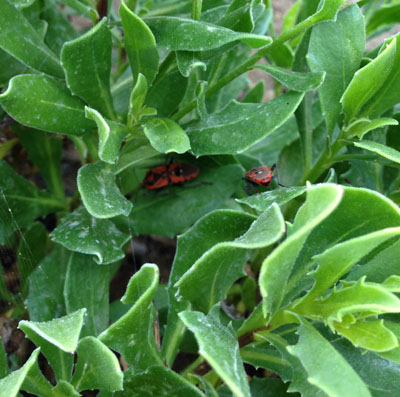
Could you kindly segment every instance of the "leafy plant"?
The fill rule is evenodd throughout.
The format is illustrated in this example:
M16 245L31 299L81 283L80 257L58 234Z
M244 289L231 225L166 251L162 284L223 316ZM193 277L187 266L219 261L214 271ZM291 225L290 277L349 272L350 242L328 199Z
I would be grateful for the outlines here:
M1 247L0 300L7 303L6 316L20 321L18 327L31 342L20 355L10 350L6 336L0 346L0 397L11 397L27 392L39 396L281 396L293 393L305 396L391 396L399 394L400 336L400 247L399 172L400 34L394 34L370 48L370 39L392 27L399 8L397 1L297 0L287 12L279 35L274 31L272 2L258 0L122 1L119 10L111 0L1 0L0 5L0 109L4 138L0 144L0 241ZM139 235L179 236L167 285L157 265L145 262L133 275L125 270L138 246L131 243ZM251 167L278 165L280 180L248 197L244 194L242 176ZM268 74L274 80L274 98L264 102L264 81L252 86L248 77L256 72ZM195 172L177 181L169 171L170 164L189 164ZM67 182L72 155L79 163L75 185ZM146 189L144 179L161 178L166 189ZM7 254L14 253L17 259L7 266ZM130 277L127 286L114 280ZM28 171L21 169L21 162L28 162Z

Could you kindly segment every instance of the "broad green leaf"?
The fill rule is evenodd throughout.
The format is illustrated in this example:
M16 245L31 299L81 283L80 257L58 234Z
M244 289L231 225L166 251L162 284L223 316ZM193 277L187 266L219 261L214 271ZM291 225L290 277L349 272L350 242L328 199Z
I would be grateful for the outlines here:
M400 152L395 149L392 148L383 144L377 142L366 140L364 140L360 142L354 142L355 146L377 154L396 163L400 163Z
M361 111L362 115L373 118L380 116L385 112L400 102L400 97L399 93L400 87L400 35L398 34L392 38L387 39L382 46L384 49L391 41L391 44L396 43L396 52L392 67L389 74L379 89L366 104ZM379 80L383 78L383 76L379 76Z
M294 223L290 231L290 236L271 253L264 261L262 265L259 280L260 289L263 297L263 308L264 314L274 314L279 308L283 300L287 283L297 257L303 245L313 229L332 213L339 204L343 196L343 190L340 186L331 184L309 186L307 190L307 200L297 213Z
M35 269L46 254L47 246L47 231L42 222L36 222L31 225L21 237L18 249L18 269L23 293L27 286L29 276Z
M152 397L157 395L170 395L176 397L200 397L205 395L191 383L174 371L162 365L155 365L147 368L144 372L131 376L127 379L124 380L124 392L118 393L114 393L116 397L128 395L131 397Z
M99 142L98 154L101 160L108 163L113 164L118 160L120 148L123 141L129 133L126 126L103 118L103 116L97 111L88 107L85 107L85 113L86 117L96 122L98 128Z
M379 7L369 19L366 27L366 31L367 35L369 35L376 30L383 26L398 23L400 16L400 4L393 2L393 4L384 4Z
M278 188L274 190L264 192L241 199L237 199L236 201L242 204L245 204L258 211L263 211L276 202L280 207L295 198L303 194L307 189L305 186L300 186L298 187L292 187Z
M174 359L183 337L184 326L178 317L178 313L190 307L188 303L179 299L175 285L181 278L191 267L195 263L206 253L214 247L226 241L231 241L239 237L246 232L255 220L255 217L248 214L230 210L218 210L208 214L203 217L190 229L178 237L177 249L170 276L168 285L169 305L168 321L163 340L162 352L167 361L168 365L172 365ZM236 259L240 265L241 254ZM241 275L241 270L239 267L239 272Z
M228 239L215 245L201 256L197 261L193 262L191 266L175 285L178 289L178 294L192 303L194 308L207 313L213 305L223 299L234 281L244 274L243 268L248 256L250 249L262 248L271 245L280 239L285 231L285 223L278 206L274 203L254 221L249 227L237 229L238 236L230 241ZM217 213L204 217L202 222L209 223L208 218L217 217L222 232L227 228L233 228L233 217L239 217L241 213L221 210L220 217ZM217 229L210 228L204 238L207 238L207 234L214 234ZM197 235L195 227L192 234Z
M109 350L102 342L95 338L90 336L80 340L77 350L78 358L74 374L71 382L77 391L87 390L102 389L112 392L120 390L123 390L123 374L120 368L120 365L114 353Z
M265 81L261 80L252 88L248 91L244 97L241 102L248 103L261 103L264 96L265 86Z
M23 15L22 11L17 9L7 0L3 0L0 4L0 47L26 65L40 72L43 72L56 77L62 78L64 74L56 55L44 44L41 36Z
M110 91L110 82L111 62L112 42L111 33L107 25L107 18L103 18L102 21L86 33L75 40L65 43L62 49L61 56L62 67L65 71L67 84L73 94L78 96L106 117L112 119L116 118Z
M250 380L249 384L252 397L285 397L288 395L287 390L287 384L284 384L282 380L270 377L266 378L260 378L255 376ZM297 397L295 394L293 397Z
M290 302L293 297L297 295L307 287L311 287L312 283L312 277L306 277L313 266L312 257L319 254L334 245L360 236L387 228L396 227L400 224L400 212L397 206L385 197L376 192L370 190L343 186L344 192L343 198L334 212L312 231L297 260L287 287L287 293L286 302ZM348 214L352 214L351 218Z
M82 395L81 394L77 392L71 384L63 380L59 381L58 381L57 385L52 389L52 394L53 392L54 397L79 397Z
M356 137L361 140L366 133L372 130L383 127L389 125L397 125L399 124L397 120L392 118L383 118L372 120L367 119L363 118L359 118L349 125L344 129L344 138L349 139Z
M129 226L135 234L157 234L172 237L184 231L201 217L214 209L223 207L225 202L237 189L243 175L242 168L235 164L216 167L200 166L200 175L195 180L186 183L181 187L169 187L167 191L161 192L147 192L140 190L136 198L136 204L130 215Z
M26 363L20 369L13 372L4 378L0 379L0 391L4 397L13 397L17 396L21 386L29 371L37 360L38 354L39 356L40 349L35 349L32 353L30 357Z
M365 282L364 277L355 283L340 289L334 288L332 293L326 298L312 301L308 301L300 305L295 308L296 312L311 318L326 322L331 325L333 321L343 322L343 317L349 314L359 313L363 313L369 316L384 313L396 313L400 312L400 299L377 284Z
M346 360L354 369L369 388L370 394L374 397L390 397L399 393L400 385L398 374L400 367L400 365L388 360L382 358L371 352L366 352L354 347L348 342L342 339L333 342L333 346Z
M345 325L336 321L333 325L335 330L340 334L352 342L354 346L378 352L388 351L399 346L397 338L389 329L385 327L383 320L371 321L364 321L360 320L353 324Z
M317 255L312 258L313 262L318 264L318 268L311 274L315 280L314 286L304 299L307 301L315 298L319 296L324 292L331 287L367 254L390 238L395 237L400 235L400 228L389 228L354 238L338 244Z
M28 308L31 321L42 322L66 315L66 312L63 291L69 256L70 253L60 245L55 245L53 251L49 254L40 262L38 267L33 271L29 278L29 293L25 302Z
M340 100L342 104L342 109L346 118L346 123L348 123L359 113L362 108L378 91L380 87L384 84L392 69L395 60L396 52L396 40L393 40L376 58L361 69L356 72L353 78L343 94ZM365 116L369 116L368 112Z
M81 336L96 336L107 327L109 320L109 298L110 268L107 266L100 266L93 261L88 255L72 253L69 259L64 288L64 294L67 313L71 313L82 308L86 308L86 313L84 325L81 332Z
M185 324L194 334L199 346L199 354L204 357L214 370L227 385L233 393L234 396L240 397L251 396L247 379L242 360L239 353L239 347L236 335L231 325L226 327L220 323L219 316L219 307L215 306L208 316L200 312L188 311L181 312L179 316Z
M88 212L93 216L97 218L110 218L121 214L128 216L133 206L121 193L117 187L113 167L101 161L99 162L85 165L79 170L77 179L79 191L81 195L83 203Z
M51 365L58 380L69 380L73 366L73 354L77 347L79 336L83 323L83 319L85 312L84 308L66 316L46 322L36 322L21 320L18 327L22 329L29 339L42 349L41 351Z
M154 35L158 45L172 51L205 51L217 48L229 43L236 41L242 41L248 44L253 48L257 48L269 45L272 41L270 37L247 33L241 33L213 24L201 21L196 21L184 18L172 17L151 17L144 20L150 28Z
M52 396L52 386L49 381L45 378L40 369L37 361L35 361L27 374L21 387L21 389L32 394L36 396Z
M303 97L303 93L289 92L266 103L260 104L256 104L240 103L233 101L221 111L210 116L207 124L203 125L191 127L187 130L189 137L193 153L197 156L209 154L232 154L241 153L271 133L286 121L299 105Z
M13 77L17 75L22 74L26 72L28 68L24 64L20 63L17 59L10 55L6 52L0 49L0 87L7 87L9 80Z
M28 154L29 159L40 169L41 174L45 180L48 188L56 197L64 198L64 188L61 176L60 164L62 153L62 140L41 131L35 130L29 130L20 128L22 129L18 129L18 135L21 142Z
M144 75L149 85L152 83L158 71L159 56L156 46L156 42L152 32L143 20L132 12L125 4L122 0L119 12L120 12L124 34L126 52L128 56L134 80L137 80L139 73Z
M73 251L96 256L95 261L100 264L106 264L115 262L123 258L125 254L122 249L123 245L129 241L130 236L119 231L111 221L106 219L98 219L91 217L84 207L80 207L72 213L63 218L59 226L50 235L52 240L60 244Z
M24 178L15 173L13 169L4 161L0 161L0 244L6 244L8 238L15 230L25 228L36 218L58 210L64 209L64 204L58 200L52 197L46 192L39 189Z
M0 95L0 104L14 119L24 125L50 132L55 132L72 135L82 135L94 128L95 124L91 121L85 118L84 109L84 103L79 99L71 95L70 91L62 82L45 75L31 75L27 74L17 76L11 79L7 90Z
M142 372L152 365L163 365L161 357L156 345L153 326L155 319L155 311L152 303L157 289L159 277L159 272L157 266L153 264L145 264L131 278L124 296L122 299L123 303L132 305L127 313L103 332L99 337L100 340L112 349L122 354L124 358L134 372Z
M288 351L299 359L307 372L309 382L317 387L328 395L334 397L350 396L369 397L371 395L366 385L354 370L340 354L332 346L325 338L323 338L315 328L305 320L301 320L301 325L297 332L300 335L298 343L294 346L288 346ZM321 357L317 361L316 357Z
M144 123L144 131L154 149L162 153L168 153L173 152L180 153L184 153L190 149L190 144L189 139L184 130L172 120L165 118L152 118Z
M276 80L289 89L294 91L303 92L311 91L317 89L324 81L326 75L325 71L309 72L300 72L292 71L279 67L271 65L265 64L257 64L253 67L264 71L274 78Z
M280 375L284 379L289 379L292 375L291 365L283 358L282 358L280 353L267 342L255 342L245 346L240 349L240 354L244 362L252 365L256 368L263 368L268 369Z

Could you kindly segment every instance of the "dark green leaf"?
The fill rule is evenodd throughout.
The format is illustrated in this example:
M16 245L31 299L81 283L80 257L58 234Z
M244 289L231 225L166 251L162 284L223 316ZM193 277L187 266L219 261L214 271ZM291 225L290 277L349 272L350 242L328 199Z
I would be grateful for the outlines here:
M144 123L144 131L152 146L158 151L162 153L176 152L177 153L184 153L190 149L190 142L184 130L172 120L164 118L152 118Z
M67 313L71 313L82 308L86 308L86 313L85 322L81 334L83 336L96 336L107 327L109 320L109 298L110 268L107 266L100 266L93 261L88 255L74 253L70 255L65 281L64 294Z
M52 240L60 244L73 251L96 256L95 261L100 264L106 264L116 262L124 257L124 253L121 248L130 238L130 236L119 231L110 220L104 219L98 219L91 217L84 207L80 207L72 213L63 218L60 224L51 234Z
M392 24L398 23L400 16L400 4L396 4L394 1L394 4L384 4L379 7L368 21L366 28L367 35L369 35L376 30L383 26L386 26Z
M17 76L11 79L7 91L0 95L0 104L13 118L22 124L35 128L50 132L56 132L73 135L81 135L93 129L95 125L92 121L86 119L84 112L84 105L81 100L73 96L64 84L48 76L42 75L27 75Z
M78 358L74 375L71 381L77 391L87 390L102 389L112 392L123 390L123 375L118 361L114 353L109 350L104 344L97 339L89 336L80 340L77 350Z
M132 305L127 313L102 333L99 337L101 341L114 350L121 353L134 372L140 372L145 370L152 365L162 365L163 363L156 345L153 328L155 317L155 311L152 303L157 289L159 277L159 272L157 266L152 264L145 264L140 269L130 280L122 302Z
M215 371L228 386L236 397L242 397L251 396L247 379L239 352L239 347L236 335L231 325L227 327L223 326L219 319L219 307L215 306L208 316L200 312L188 311L181 312L179 316L188 328L194 333L199 346L199 352L207 361Z
M303 93L289 92L264 104L253 104L239 103L234 101L218 113L210 115L208 123L199 127L194 126L187 130L191 144L193 153L197 156L208 154L233 154L240 153L271 133L277 128L284 123L295 110L303 98Z
M45 378L40 369L37 361L35 361L24 380L23 385L22 383L21 389L34 395L41 396L52 396L52 386L49 381Z
M314 27L311 35L307 57L307 61L310 68L313 72L322 71L326 71L325 81L318 91L321 103L322 111L330 134L333 130L341 110L339 101L344 91L359 67L365 46L364 18L356 4L339 12L336 22L326 22Z
M174 51L205 51L220 47L228 43L239 40L249 44L252 48L257 48L268 45L272 42L270 37L247 33L239 33L223 27L209 23L182 18L172 17L154 17L145 19L153 33L159 46Z
M301 92L305 92L314 90L320 86L324 82L325 76L325 71L311 72L301 72L291 71L286 69L271 65L263 64L257 64L253 67L264 71L290 90Z
M0 231L0 244L5 244L11 233L18 229L27 227L35 218L64 208L63 204L56 199L52 198L49 194L41 190L14 172L14 170L5 162L0 160Z
M18 74L22 74L26 72L28 68L24 64L20 63L17 59L13 57L6 52L0 49L0 87L6 87L10 79Z
M8 360L1 337L0 338L0 379L4 378L5 377L9 374L8 361Z
M120 12L122 24L124 30L125 46L130 63L134 80L137 80L139 73L142 73L146 78L150 86L158 71L158 67L159 57L154 37L152 32L143 20L132 12L125 4L122 0L120 8Z
M121 193L117 187L113 167L101 161L93 164L87 164L78 171L78 188L85 206L89 213L96 218L110 218L121 214L128 216L132 208L132 203L127 200Z
M0 4L0 47L26 65L36 70L58 77L63 77L63 71L57 58L48 48L44 43L41 36L34 28L24 16L22 12L16 8L7 0L3 0Z
M85 34L74 40L64 44L61 54L61 58L62 66L66 74L66 82L72 93L80 97L87 103L106 117L112 119L116 118L110 91L110 83L111 61L112 42L111 33L107 26L107 19L103 17L103 20Z

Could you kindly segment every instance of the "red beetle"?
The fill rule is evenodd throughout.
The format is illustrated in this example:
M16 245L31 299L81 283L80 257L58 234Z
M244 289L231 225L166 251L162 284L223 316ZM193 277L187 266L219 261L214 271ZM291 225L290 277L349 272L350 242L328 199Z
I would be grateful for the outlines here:
M276 167L276 165L274 165L270 168L264 166L260 166L253 168L249 171L245 173L245 176L247 180L258 185L265 186L269 186L271 182L273 177L273 173Z
M142 183L142 187L143 187L149 190L154 190L163 188L167 186L180 184L195 178L199 175L199 168L193 164L179 163L172 163L168 165L162 165L148 170Z

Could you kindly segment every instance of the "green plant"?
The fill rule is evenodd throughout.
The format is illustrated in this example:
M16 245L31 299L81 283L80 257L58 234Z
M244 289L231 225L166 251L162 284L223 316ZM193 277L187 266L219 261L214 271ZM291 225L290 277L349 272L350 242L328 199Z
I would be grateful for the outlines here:
M397 1L364 0L352 5L342 0L296 1L285 16L281 35L274 34L272 2L257 0L125 0L118 11L112 1L76 0L1 0L0 5L0 108L6 139L0 146L0 245L17 253L19 287L11 292L5 273L0 273L0 299L10 303L6 314L20 321L18 326L37 347L22 366L0 346L0 397L20 396L20 390L39 396L78 396L92 389L100 396L279 396L294 392L306 396L391 396L399 394L400 231L399 172L400 34L394 35L365 53L366 40L394 25L400 7ZM110 302L111 280L120 273L132 238L146 233L179 238L168 284L159 283L159 268L145 263L130 279L122 299ZM169 186L161 192L148 192L140 185L148 169L166 162L167 156L175 162L194 164L200 169L199 177L181 187ZM274 183L260 193L246 198L241 180L246 170L261 164L269 166L277 163L283 188ZM67 191L61 165L62 155L73 147L80 159L76 191ZM250 88L248 73L256 68L274 78L274 98L263 103L264 81ZM17 173L16 149L23 147L32 166L27 176L34 180L35 169L40 170L42 189ZM82 30L72 22L75 13L84 16L88 26ZM48 215L57 219L54 228L42 220Z

